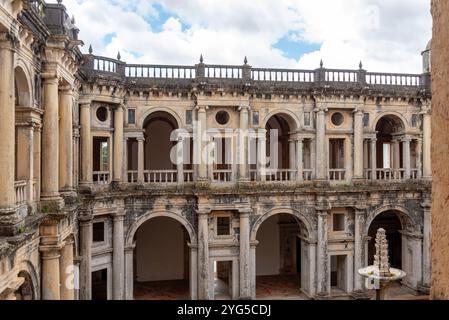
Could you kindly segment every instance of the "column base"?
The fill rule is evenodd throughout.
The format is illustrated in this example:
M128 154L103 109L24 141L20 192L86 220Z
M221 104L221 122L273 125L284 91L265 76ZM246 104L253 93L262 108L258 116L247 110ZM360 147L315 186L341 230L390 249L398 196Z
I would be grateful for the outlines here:
M25 224L25 217L27 216L28 210L27 205L13 208L0 209L0 236L15 236L21 233Z
M315 293L314 299L317 300L330 300L331 296L330 297L329 293L317 293L316 295Z
M366 291L355 291L350 294L350 296L355 300L371 300L371 299Z
M41 195L41 199L40 206L42 213L48 214L49 213L54 213L58 212L62 209L64 205L64 201L62 197L58 194L56 195Z

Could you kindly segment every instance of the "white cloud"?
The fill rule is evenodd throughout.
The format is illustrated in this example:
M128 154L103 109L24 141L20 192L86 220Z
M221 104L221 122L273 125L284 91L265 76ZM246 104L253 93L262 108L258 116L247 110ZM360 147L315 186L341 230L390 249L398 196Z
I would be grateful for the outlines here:
M257 67L316 68L322 58L327 68L357 68L360 60L369 71L421 73L421 53L431 35L430 0L246 0L188 0L63 0L70 13L75 15L81 38L86 44L85 51L91 43L95 54L115 57L120 50L124 61L131 63L167 64L195 64L202 53L206 63L227 64L242 64L244 56L248 56L250 64ZM320 50L303 55L297 60L287 58L282 51L272 47L288 33L292 39L321 44ZM147 18L161 15L153 4L157 3L174 17L162 22L161 30L154 31ZM105 37L113 34L112 41L106 44Z

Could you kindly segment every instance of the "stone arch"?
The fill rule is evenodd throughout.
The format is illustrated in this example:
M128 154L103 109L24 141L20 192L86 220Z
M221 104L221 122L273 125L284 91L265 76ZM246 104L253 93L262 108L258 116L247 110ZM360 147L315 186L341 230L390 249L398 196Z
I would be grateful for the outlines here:
M416 228L419 224L415 220L410 214L408 210L404 206L397 205L391 204L393 205L388 205L380 207L377 209L369 213L367 217L364 230L364 234L368 236L369 229L375 218L384 213L391 211L395 212L401 222L403 229L410 228Z
M310 221L307 218L307 217L300 212L296 210L292 209L288 207L281 207L275 208L270 210L263 215L258 218L254 224L251 229L250 237L251 241L256 241L257 233L260 227L265 221L274 216L280 214L288 214L293 216L297 218L305 227L307 234L309 238L315 238L315 232Z
M15 90L15 105L22 107L32 107L32 96L33 98L32 89L32 84L27 67L20 61L16 66L14 70L14 74L15 84L14 82Z
M134 237L138 229L145 223L155 218L162 217L170 218L175 220L185 227L189 235L191 245L197 243L197 237L194 229L190 222L184 217L176 213L168 211L150 211L140 217L133 223L128 232L126 238L126 243L125 241L126 246L133 246Z
M294 131L299 129L301 127L300 124L300 120L297 115L293 112L289 110L279 109L278 109L271 112L266 116L261 124L263 129L264 128L266 127L270 119L275 116L279 116L286 120L289 126L290 131Z
M140 128L144 129L145 123L148 117L157 112L162 112L166 113L170 115L174 118L177 123L177 127L181 129L183 122L181 118L177 112L170 108L169 108L152 107L144 112L140 120Z
M393 120L397 121L401 126L404 132L406 132L409 126L409 124L407 120L403 115L398 112L383 112L378 115L375 119L373 123L372 131L374 132L377 131L377 127L379 123L382 119L390 118Z
M39 278L35 268L30 261L22 261L18 267L19 272L17 273L17 277L25 278L25 283L20 287L27 292L28 290L31 297L26 300L37 300L40 298L39 295L40 290L39 289Z

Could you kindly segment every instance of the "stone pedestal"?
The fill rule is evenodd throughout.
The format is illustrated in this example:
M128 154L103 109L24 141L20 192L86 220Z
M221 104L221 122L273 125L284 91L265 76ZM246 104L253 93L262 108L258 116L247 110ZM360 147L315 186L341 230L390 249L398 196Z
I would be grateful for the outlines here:
M92 235L93 231L92 218L90 217L80 217L79 223L80 229L80 254L82 259L80 265L80 300L91 300L92 297L91 292L92 282L91 267L92 245Z
M42 300L61 300L60 283L60 248L55 246L42 246L40 249L41 253L42 263L42 278L41 282L42 290Z
M61 300L74 300L75 295L74 294L75 285L74 280L75 275L74 273L75 269L74 262L74 243L71 239L65 241L65 245L61 248L60 267L61 293Z

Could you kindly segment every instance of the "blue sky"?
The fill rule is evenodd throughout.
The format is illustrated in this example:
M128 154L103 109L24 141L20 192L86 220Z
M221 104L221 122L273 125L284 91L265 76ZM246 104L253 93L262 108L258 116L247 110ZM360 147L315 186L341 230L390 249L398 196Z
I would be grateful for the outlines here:
M227 64L241 64L245 55L251 65L259 67L305 68L312 69L319 66L319 61L323 59L325 66L331 68L356 68L361 60L365 67L371 71L421 72L421 53L431 35L430 0L245 0L188 0L64 0L63 3L75 17L77 26L81 29L80 38L85 42L84 51L92 44L95 54L116 57L119 50L123 60L131 63L168 64L195 64L202 53L206 63Z

